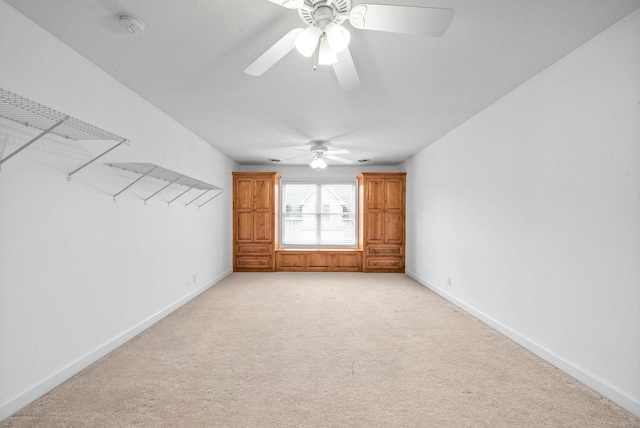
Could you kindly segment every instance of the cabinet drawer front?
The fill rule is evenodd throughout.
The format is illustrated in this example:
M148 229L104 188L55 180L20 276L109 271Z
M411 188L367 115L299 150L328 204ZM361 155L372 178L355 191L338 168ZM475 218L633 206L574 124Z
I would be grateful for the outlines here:
M402 255L402 247L398 245L385 246L375 245L371 245L366 247L366 255L371 256L398 256Z
M265 255L271 256L272 250L271 245L258 245L254 244L252 245L242 244L244 245L236 245L236 255Z
M404 271L404 265L402 257L366 257L365 268L367 270L373 270L396 271L400 272Z
M273 265L273 257L253 257L237 256L236 259L236 267L239 269L252 269L267 270L271 270Z

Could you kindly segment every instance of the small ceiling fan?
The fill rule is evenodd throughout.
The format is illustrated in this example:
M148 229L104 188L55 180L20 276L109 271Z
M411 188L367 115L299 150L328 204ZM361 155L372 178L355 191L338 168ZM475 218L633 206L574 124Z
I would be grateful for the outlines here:
M309 148L306 147L302 148L295 148L294 150L309 152L308 154L283 160L285 161L313 156L313 160L310 164L311 167L319 170L327 167L327 163L324 159L329 159L348 164L353 164L352 160L335 155L351 153L346 149L329 150L327 146L328 141L314 140Z
M314 71L317 65L331 65L342 89L347 90L357 87L360 83L356 69L348 47L350 40L350 32L342 25L346 20L356 29L370 30L437 37L445 33L453 17L453 10L449 9L379 4L358 4L352 7L351 0L268 0L289 9L297 9L300 17L307 27L293 29L278 41L244 70L247 75L260 76L280 60L295 47L301 54L307 57L314 55Z

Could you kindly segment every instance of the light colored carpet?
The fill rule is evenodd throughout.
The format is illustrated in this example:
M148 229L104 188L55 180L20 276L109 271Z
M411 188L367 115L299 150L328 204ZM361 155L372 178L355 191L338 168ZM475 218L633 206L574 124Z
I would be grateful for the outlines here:
M402 274L322 273L235 273L115 351L0 424L4 427L475 427L607 427L640 426L640 419L589 389Z

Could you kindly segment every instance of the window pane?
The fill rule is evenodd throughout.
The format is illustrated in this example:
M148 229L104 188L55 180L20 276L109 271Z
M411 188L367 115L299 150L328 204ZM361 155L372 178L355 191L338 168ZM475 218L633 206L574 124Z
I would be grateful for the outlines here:
M283 243L287 244L314 244L317 240L317 223L315 214L309 215L303 215L285 216L283 224Z
M288 184L288 185L283 186L283 202L285 207L289 206L293 209L298 210L298 212L315 213L316 197L316 190L317 186L308 184L292 185Z
M283 205L281 220L282 240L282 245L293 245L314 246L323 245L346 246L355 246L357 229L355 204L356 198L356 187L354 183L348 184L333 184L286 183L282 185Z

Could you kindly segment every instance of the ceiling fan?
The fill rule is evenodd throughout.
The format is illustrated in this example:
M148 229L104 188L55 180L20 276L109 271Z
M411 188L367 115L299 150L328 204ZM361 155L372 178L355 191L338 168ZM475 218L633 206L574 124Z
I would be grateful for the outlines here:
M319 170L327 167L327 163L324 159L329 159L348 164L353 164L352 160L335 155L342 154L347 154L351 152L346 149L329 150L327 146L328 142L320 140L314 140L309 148L306 147L302 148L295 148L294 150L304 151L308 152L308 154L287 159L285 161L307 157L313 156L313 161L309 164L313 168Z
M357 87L360 83L356 69L348 47L350 40L350 32L342 25L346 20L356 29L370 30L437 37L445 33L453 17L453 10L449 9L379 4L358 4L352 7L351 0L268 0L289 9L297 9L300 17L307 25L306 29L296 28L285 35L244 70L247 75L260 76L280 60L295 47L301 54L307 57L314 55L314 71L317 65L331 65L342 89L347 90Z

